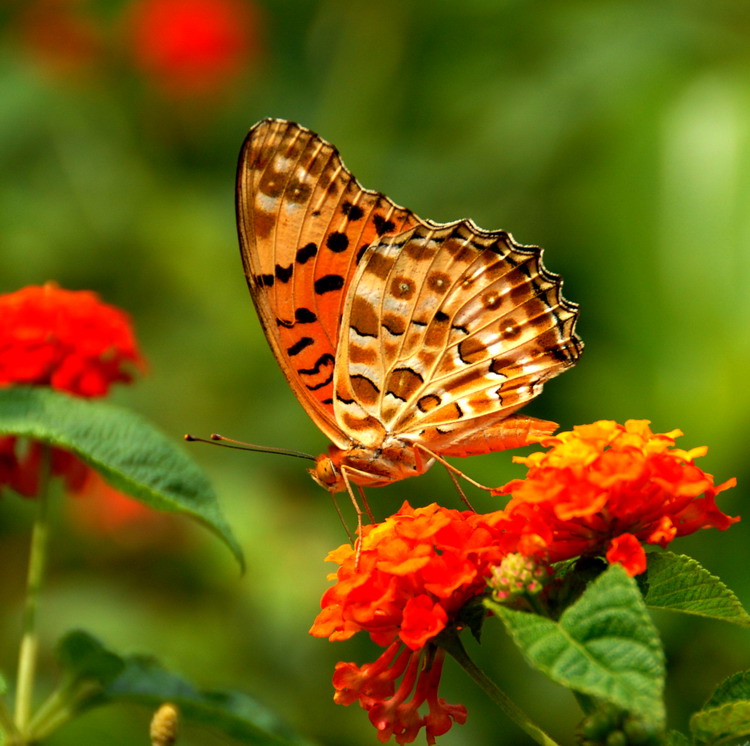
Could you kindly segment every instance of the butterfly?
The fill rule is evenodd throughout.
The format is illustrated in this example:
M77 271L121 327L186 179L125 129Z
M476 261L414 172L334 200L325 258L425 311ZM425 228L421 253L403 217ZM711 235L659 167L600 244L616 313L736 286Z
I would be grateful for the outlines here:
M423 473L437 458L488 453L537 441L556 430L557 424L513 414L541 391L544 382L576 363L584 344L575 333L578 306L563 299L560 278L543 267L540 247L518 245L506 231L483 231L468 219L445 224L422 219L382 194L362 187L343 163L336 148L304 126L271 117L254 124L244 142L238 164L236 202L239 239L245 274L265 335L288 382L303 407L332 444L309 471L317 483L333 493L356 486L380 486Z

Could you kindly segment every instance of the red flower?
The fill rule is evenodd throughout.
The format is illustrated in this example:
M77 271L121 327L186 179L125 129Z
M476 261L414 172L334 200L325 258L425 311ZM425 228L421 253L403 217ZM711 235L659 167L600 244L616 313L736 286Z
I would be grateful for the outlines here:
M0 297L0 386L26 384L47 386L84 397L105 396L112 383L132 381L132 368L144 368L144 362L138 351L128 317L120 310L103 303L91 291L67 291L49 283L43 287L33 286Z
M723 531L740 519L726 516L715 505L715 495L736 484L733 478L716 487L712 477L693 464L694 459L707 453L705 446L687 451L673 447L680 430L664 434L652 434L647 421L629 420L623 426L609 420L581 426L542 441L551 450L513 459L530 467L527 478L512 481L497 490L499 494L511 493L513 497L504 512L508 516L530 521L537 536L540 523L546 525L552 534L544 553L553 562L584 555L606 555L609 560L621 562L632 576L645 570L645 555L640 542L664 547L673 539L710 526Z
M530 528L503 517L501 512L484 516L472 512L444 509L435 504L414 510L406 502L398 512L382 523L363 528L359 555L347 544L332 552L327 559L340 565L335 584L322 596L322 609L310 631L313 635L334 640L345 640L359 631L367 631L374 642L388 649L375 663L358 667L352 663L339 663L334 676L335 701L346 705L358 700L379 732L379 740L386 741L393 735L398 743L411 743L423 727L429 743L451 727L452 722L465 722L465 707L448 705L436 696L444 653L433 645L435 637L450 624L459 622L459 613L469 600L483 594L493 567L522 540L531 548L538 544L529 540ZM429 713L421 716L418 709L427 702ZM403 676L397 689L394 681Z
M0 297L0 387L16 384L46 386L79 396L96 397L105 395L113 383L132 381L132 369L146 367L138 350L128 317L120 310L101 302L94 293L87 291L66 291L49 282L43 287L32 286ZM43 445L33 441L24 449L15 436L0 437L0 486L6 485L23 496L31 497L37 494ZM89 468L73 455L59 449L52 449L50 466L52 474L64 477L68 491L77 492L83 488Z
M257 55L259 48L258 30L259 14L255 5L245 0L140 0L131 10L132 53L136 63L163 92L179 97L199 95L216 91L228 86Z

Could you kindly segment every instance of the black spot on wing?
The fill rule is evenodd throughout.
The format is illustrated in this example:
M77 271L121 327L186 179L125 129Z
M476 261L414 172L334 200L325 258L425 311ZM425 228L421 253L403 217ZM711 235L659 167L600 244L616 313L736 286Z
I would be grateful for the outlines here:
M339 253L344 251L348 248L349 240L345 233L338 232L333 232L327 237L326 242L327 248L334 252Z
M258 287L269 287L273 286L274 282L274 274L260 274L255 276L255 282Z
M314 343L313 339L309 337L302 337L293 345L288 348L286 352L291 357L295 356Z
M343 203L341 210L343 214L347 216L350 221L356 221L362 218L364 214L362 208L347 201Z
M295 321L289 321L278 317L275 319L277 326L289 329L293 328L297 324L313 323L313 322L317 321L317 315L305 307L300 307L295 310Z
M355 261L358 264L362 258L369 245L370 244L363 244L357 252L356 256Z
M314 290L317 295L321 295L333 291L340 290L344 284L344 279L341 275L329 274L317 279L314 284Z
M300 264L304 264L310 259L314 257L317 253L318 247L314 242L311 242L298 250L296 253L295 261Z
M279 281L283 283L287 283L291 277L294 265L290 263L287 267L283 267L278 264L275 267L275 276Z
M315 391L323 388L331 383L333 379L333 366L336 360L331 353L325 353L318 358L313 368L303 369L301 368L296 371L301 375L312 376L320 374L321 370L327 366L331 366L331 371L325 379L315 384L305 384L306 388L311 391Z
M335 359L332 354L326 353L320 356L312 368L304 369L298 369L298 373L302 375L316 375L320 373L321 368L328 365L332 365L335 363Z
M395 224L391 221L386 219L381 215L373 215L373 221L377 234L381 236L395 229Z
M300 307L295 310L295 321L302 324L307 323L312 323L317 321L317 317L315 313L304 307Z

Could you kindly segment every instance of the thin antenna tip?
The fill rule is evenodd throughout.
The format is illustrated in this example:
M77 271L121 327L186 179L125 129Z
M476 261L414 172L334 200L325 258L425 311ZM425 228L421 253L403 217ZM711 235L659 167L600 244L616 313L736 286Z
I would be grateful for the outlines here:
M216 441L223 440L224 438L225 437L217 433L211 433L209 437L211 438L209 439Z
M183 437L185 441L190 442L196 441L197 439L192 435L188 433L186 433Z

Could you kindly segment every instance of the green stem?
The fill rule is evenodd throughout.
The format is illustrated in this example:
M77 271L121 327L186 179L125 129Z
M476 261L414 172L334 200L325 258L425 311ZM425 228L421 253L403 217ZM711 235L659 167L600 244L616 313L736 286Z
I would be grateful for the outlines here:
M22 626L22 635L19 656L16 693L15 720L18 730L24 735L30 720L38 649L37 613L39 597L43 581L48 536L49 476L50 472L51 450L49 446L43 446L38 493L36 500L37 512L32 531L27 580L27 587Z
M43 704L36 711L28 729L28 737L34 743L41 741L75 716L79 709L80 704L91 699L92 696L101 691L101 687L98 683L90 682L84 682L73 687L68 686L55 690Z
M6 738L5 742L6 746L14 746L21 742L20 734L6 705L4 700L0 698L0 729Z
M530 719L505 693L479 669L466 652L455 630L445 630L437 641L459 664L485 692L505 713L510 719L537 743L543 746L560 746L537 726L532 723Z

